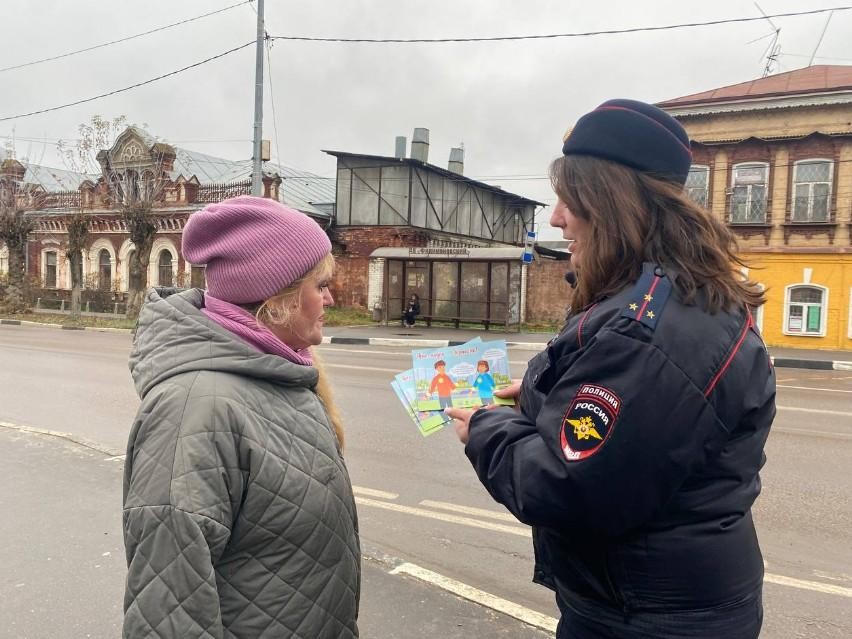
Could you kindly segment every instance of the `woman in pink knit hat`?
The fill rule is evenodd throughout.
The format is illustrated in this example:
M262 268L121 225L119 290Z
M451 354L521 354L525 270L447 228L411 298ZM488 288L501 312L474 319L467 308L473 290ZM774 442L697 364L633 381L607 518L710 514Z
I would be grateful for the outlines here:
M334 303L327 286L334 267L329 238L310 217L265 198L239 197L208 206L192 215L183 233L183 254L190 263L206 266L207 290L150 289L139 319L129 366L142 402L129 438L124 485L124 533L128 567L125 597L124 637L182 637L186 636L356 638L360 585L360 554L354 497L343 457L343 429L311 347L321 343L324 309Z

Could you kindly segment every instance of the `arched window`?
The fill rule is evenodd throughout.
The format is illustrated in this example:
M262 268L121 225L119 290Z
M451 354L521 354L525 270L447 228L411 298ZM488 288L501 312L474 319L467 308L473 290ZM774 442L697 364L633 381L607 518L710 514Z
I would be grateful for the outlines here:
M793 222L828 222L832 187L833 161L821 159L810 159L794 163L794 184L793 205L791 217Z
M160 251L157 262L158 266L158 284L161 286L173 286L174 279L173 276L173 259L170 251L164 249Z
M107 249L101 249L98 255L98 288L103 291L107 291L111 289L112 271L112 267L110 254Z
M786 292L784 326L785 334L798 335L824 336L827 304L828 290L822 287L811 285L797 285L787 287Z
M730 223L735 224L765 223L766 219L767 189L769 169L769 165L765 163L752 163L736 164L732 169L732 184L730 204Z

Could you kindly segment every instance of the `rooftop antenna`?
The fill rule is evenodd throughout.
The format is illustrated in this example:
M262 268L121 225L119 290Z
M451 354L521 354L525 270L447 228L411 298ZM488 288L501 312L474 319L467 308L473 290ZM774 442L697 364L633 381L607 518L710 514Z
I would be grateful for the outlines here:
M756 1L754 3L759 12L765 17L772 29L772 33L747 43L750 44L762 40L768 37L772 38L769 45L761 57L766 60L761 77L766 77L774 71L781 53L780 34L781 28L777 27L759 5Z
M833 11L830 11L827 18L821 34L809 61L808 66L812 66L817 53L820 47L827 29L830 21L833 15Z

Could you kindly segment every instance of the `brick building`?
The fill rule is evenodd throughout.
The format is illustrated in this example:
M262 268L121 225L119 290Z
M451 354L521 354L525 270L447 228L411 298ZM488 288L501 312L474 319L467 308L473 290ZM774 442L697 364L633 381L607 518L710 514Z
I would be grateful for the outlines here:
M42 287L35 295L45 298L68 299L71 286L70 263L67 257L67 225L71 215L81 211L89 220L88 242L83 252L84 299L98 300L96 310L110 311L123 304L129 284L128 261L134 248L110 187L119 181L141 189L149 180L160 180L161 188L154 204L153 216L157 229L150 255L147 283L152 286L174 285L179 286L203 285L203 269L186 263L180 252L182 230L190 215L208 203L251 192L252 160L232 161L161 143L139 128L128 127L115 141L112 147L98 153L101 174L89 175L6 159L0 167L0 178L7 190L13 192L17 207L26 211L35 226L28 240L26 272ZM276 199L310 216L327 229L331 221L335 194L333 183L316 176L267 162L264 166L264 196ZM8 269L8 249L0 243L0 276Z
M669 100L658 104L681 121L691 137L694 159L687 186L692 196L729 225L739 239L741 253L751 265L750 277L766 286L768 302L756 314L757 323L769 345L809 348L852 349L852 66L818 65Z
M372 309L380 308L385 322L399 321L409 295L418 294L424 320L514 325L530 319L526 299L541 297L528 276L528 266L522 261L527 234L534 231L535 211L544 204L464 176L463 149L451 149L447 169L429 163L429 130L415 129L409 157L406 153L406 138L398 138L394 156L367 155L338 151L325 151L337 159L336 201L332 237L339 264L334 286L337 301L343 305ZM555 303L557 318L564 314L564 299ZM564 269L554 268L561 278Z
M447 170L428 163L428 130L417 129L408 158L403 137L394 157L327 151L338 160L336 179L328 179L265 162L264 167L264 194L313 217L329 234L339 265L331 288L338 305L368 310L379 304L385 322L399 319L405 298L417 292L425 319L512 325L527 321L552 321L562 319L567 298L563 264L536 255L531 265L522 261L528 232L533 231L535 211L543 204L463 176L463 150L453 148ZM189 264L180 253L181 233L190 215L208 203L251 192L251 160L232 161L161 143L139 128L128 127L110 147L97 154L102 172L92 175L6 160L0 169L0 180L13 191L17 206L26 211L35 226L28 239L26 272L40 285L34 297L69 300L71 283L66 224L81 211L89 220L89 233L83 255L84 300L92 311L121 311L131 280L128 265L134 247L116 201L116 184L140 190L154 178L163 182L153 212L157 229L150 256L147 281L150 286L204 286L203 266ZM8 250L0 242L0 275L8 269Z

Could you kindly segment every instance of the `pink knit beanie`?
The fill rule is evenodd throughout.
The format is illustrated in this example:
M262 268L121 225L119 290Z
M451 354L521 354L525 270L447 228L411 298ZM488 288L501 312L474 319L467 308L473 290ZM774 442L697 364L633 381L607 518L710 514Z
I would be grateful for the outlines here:
M210 205L190 216L182 234L182 254L191 264L206 265L207 292L212 296L233 304L241 304L265 301L303 276L331 251L331 241L317 223L306 215L270 199L248 196L241 196Z

